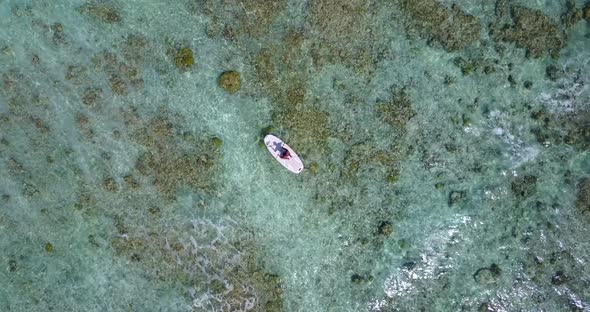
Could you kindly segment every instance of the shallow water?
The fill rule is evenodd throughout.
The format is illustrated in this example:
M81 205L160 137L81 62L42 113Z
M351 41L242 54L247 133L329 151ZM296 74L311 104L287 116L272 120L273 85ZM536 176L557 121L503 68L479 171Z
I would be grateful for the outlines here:
M343 1L188 0L171 3L151 1L0 1L0 250L0 311L590 311L590 245L587 238L590 233L590 21L583 19L585 4L568 1L457 1L449 0ZM266 132L283 137L303 158L307 169L299 175L291 174L270 158L260 140ZM239 91L227 92L218 81L221 73L232 70L240 73Z

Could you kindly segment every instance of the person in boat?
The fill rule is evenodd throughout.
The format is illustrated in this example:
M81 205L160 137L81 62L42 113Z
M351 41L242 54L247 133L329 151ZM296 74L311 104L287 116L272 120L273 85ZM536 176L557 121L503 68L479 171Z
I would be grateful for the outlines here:
M281 149L279 156L282 159L289 159L291 156L289 150L281 146L282 151Z

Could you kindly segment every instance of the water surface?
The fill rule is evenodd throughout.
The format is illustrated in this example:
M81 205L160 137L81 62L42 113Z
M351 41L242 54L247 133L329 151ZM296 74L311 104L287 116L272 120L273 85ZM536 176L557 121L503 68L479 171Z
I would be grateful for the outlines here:
M590 70L590 11L586 4L569 1L499 1L407 0L384 1L188 0L175 2L141 1L0 1L0 249L0 311L590 311L590 247L587 238L590 233ZM260 139L268 132L280 136L301 155L307 167L302 174L292 175L269 156ZM236 80L219 79L228 70L239 73L239 89Z

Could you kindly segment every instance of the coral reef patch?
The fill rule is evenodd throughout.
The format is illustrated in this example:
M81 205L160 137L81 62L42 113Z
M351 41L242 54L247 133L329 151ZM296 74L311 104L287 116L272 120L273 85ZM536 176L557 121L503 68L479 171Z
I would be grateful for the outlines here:
M480 38L481 27L479 19L475 16L467 14L456 4L453 4L450 9L436 0L399 0L397 2L400 9L408 19L408 31L416 30L420 36L431 43L439 45L449 52L461 50L477 42Z
M499 0L496 8L498 23L491 29L491 37L497 41L501 41L512 42L518 47L526 49L527 55L533 58L538 58L549 53L552 57L556 58L563 47L566 38L560 29L558 24L545 15L540 11L519 6L511 6L508 1Z

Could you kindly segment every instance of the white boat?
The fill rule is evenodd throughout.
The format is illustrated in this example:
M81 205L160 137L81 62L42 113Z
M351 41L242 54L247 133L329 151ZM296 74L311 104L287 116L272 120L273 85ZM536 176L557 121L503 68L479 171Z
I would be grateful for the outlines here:
M286 168L290 171L294 173L299 173L303 171L304 165L302 161L299 156L295 153L291 147L286 144L279 138L271 134L269 134L264 137L264 142L268 150L274 158Z

